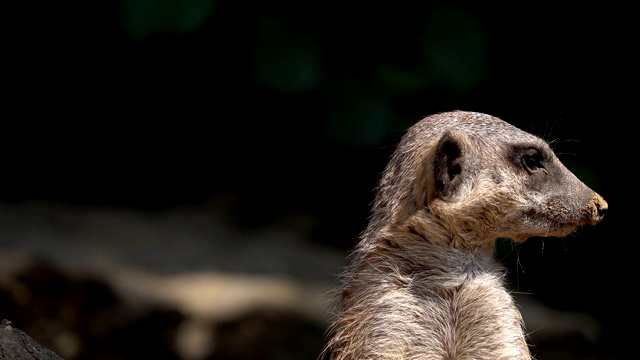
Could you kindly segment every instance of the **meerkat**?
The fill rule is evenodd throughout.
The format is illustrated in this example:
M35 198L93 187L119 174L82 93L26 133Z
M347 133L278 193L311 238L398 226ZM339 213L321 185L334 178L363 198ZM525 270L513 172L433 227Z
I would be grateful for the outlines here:
M594 225L601 221L608 207L604 199L581 181L563 165L545 141L496 117L476 112L454 111L428 116L410 127L397 146L377 185L368 225L362 233L341 276L341 283L335 290L335 298L327 343L320 357L336 360L353 359L448 359L452 360L505 359L532 359L522 318L505 284L505 270L495 258L495 243L499 237L521 242L532 236L564 237L584 225Z

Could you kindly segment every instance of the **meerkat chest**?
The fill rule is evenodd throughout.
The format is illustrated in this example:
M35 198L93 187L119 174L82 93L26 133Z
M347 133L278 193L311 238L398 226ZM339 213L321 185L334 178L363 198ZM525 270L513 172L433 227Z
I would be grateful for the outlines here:
M498 277L492 274L484 274L459 283L456 281L440 282L437 286L426 278L413 283L414 287L408 293L414 298L422 316L412 318L416 326L420 329L423 345L428 352L434 352L441 355L443 359L530 359L530 354L526 343L521 315L514 303L512 298L506 290Z

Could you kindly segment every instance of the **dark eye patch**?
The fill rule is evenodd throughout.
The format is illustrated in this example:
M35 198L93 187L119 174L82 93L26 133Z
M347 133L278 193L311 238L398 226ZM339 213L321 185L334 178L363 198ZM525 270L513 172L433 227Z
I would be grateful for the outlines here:
M522 165L527 171L532 172L540 169L544 169L543 161L543 157L540 151L534 148L530 148L523 151L521 159Z

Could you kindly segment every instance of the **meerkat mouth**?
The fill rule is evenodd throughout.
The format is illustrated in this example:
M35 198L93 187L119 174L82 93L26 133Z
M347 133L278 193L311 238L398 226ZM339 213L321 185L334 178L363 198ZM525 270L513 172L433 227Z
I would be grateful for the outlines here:
M578 220L560 216L549 216L533 211L525 213L525 218L528 218L527 223L531 223L530 227L538 230L532 232L532 236L539 236L548 237L552 236L557 237L563 237L575 231L580 226L588 224L589 220L582 217L582 218Z

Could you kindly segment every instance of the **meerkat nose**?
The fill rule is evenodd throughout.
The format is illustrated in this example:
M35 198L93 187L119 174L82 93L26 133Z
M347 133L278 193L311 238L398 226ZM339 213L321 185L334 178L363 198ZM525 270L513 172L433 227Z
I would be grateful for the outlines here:
M603 207L598 207L598 215L601 217L603 217L607 211L608 207L606 205Z
M591 201L596 210L597 215L592 219L591 223L594 225L601 221L603 218L608 209L608 205L606 201L598 194L595 194Z

